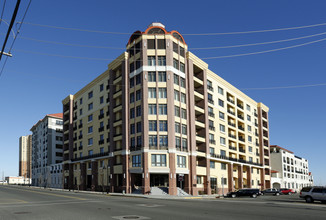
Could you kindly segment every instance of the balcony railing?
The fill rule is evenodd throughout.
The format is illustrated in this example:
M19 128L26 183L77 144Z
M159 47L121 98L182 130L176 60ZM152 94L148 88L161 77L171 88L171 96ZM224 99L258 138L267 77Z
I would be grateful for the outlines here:
M99 120L103 118L104 118L104 112L102 115L101 113L98 117Z
M243 131L244 131L244 127L240 126L238 126L238 129L242 130Z
M210 99L208 99L208 101L209 103L214 105L214 100Z
M208 115L211 117L215 117L215 114L212 112L208 112Z
M75 158L71 160L73 161L77 161L89 159L98 157L102 157L107 156L109 155L109 151L106 152L100 153L99 153L86 156Z
M209 126L209 130L215 131L215 127L213 126Z
M209 142L211 144L216 144L216 141L212 139L210 139Z
M104 144L104 140L105 139L101 140L98 141L99 145L103 145Z
M245 142L245 139L243 137L239 136L239 140Z
M213 93L214 90L212 86L208 85L207 86L208 90L212 91Z
M233 104L236 103L231 99L227 98L228 101Z
M228 122L228 125L235 127L235 124L231 122Z
M243 159L240 159L229 157L222 155L214 154L210 154L211 157L221 159L232 161L244 163L250 164L258 166L262 166L262 164L253 162L252 161L248 161Z
M83 127L83 124L79 124L78 129L79 127L79 129Z
M229 110L227 110L227 112L233 115L235 115L235 112L233 112Z
M243 109L243 105L239 104L237 104L238 107L242 109Z
M242 115L238 115L238 118L242 119L243 121L244 119L244 117Z
M227 135L232 138L236 139L236 135L231 134Z
M229 145L229 149L232 150L236 151L238 149L236 147L230 146Z
M100 132L104 131L104 127L101 127L97 130Z
M239 152L245 153L245 150L243 148L239 148Z
M83 135L79 135L78 138L78 139L82 139L83 137Z

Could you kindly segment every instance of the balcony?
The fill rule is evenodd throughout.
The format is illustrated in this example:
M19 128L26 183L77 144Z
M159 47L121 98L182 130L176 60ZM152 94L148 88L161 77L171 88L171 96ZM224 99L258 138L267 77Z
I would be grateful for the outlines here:
M99 120L103 118L104 118L104 112L102 115L101 113L98 117Z
M235 127L236 126L235 123L229 122L228 121L228 125Z
M213 106L214 104L214 100L210 99L208 99L208 103L212 104Z
M244 131L244 127L242 126L238 126L238 129L242 130L243 131Z
M78 129L79 127L79 129L83 127L83 124L79 124Z
M211 117L215 118L215 114L212 112L208 112L208 115Z
M245 153L245 150L243 148L239 148L239 152Z
M259 147L259 143L257 142L254 144L258 147Z
M216 142L216 141L211 139L209 141L210 144L214 144L215 146Z
M104 127L100 127L98 130L99 132L103 132L104 131Z
M142 146L141 145L137 145L135 146L130 146L130 151L137 151L141 150Z
M78 139L82 139L83 137L83 135L79 135L78 138Z
M109 98L108 99L107 97L106 102L109 103Z
M243 109L243 105L242 105L238 103L237 106L242 109Z
M106 90L109 90L109 85L107 85L106 88Z
M239 136L239 140L243 142L245 142L245 139L243 137Z
M244 163L250 164L258 166L262 166L262 164L253 162L251 161L246 161L248 160L234 158L223 155L214 154L210 154L210 156L214 158L227 160L232 161Z
M227 110L228 113L234 115L235 117L235 112L229 111L231 110Z
M103 145L104 143L104 138L103 140L99 140L98 143L99 145Z
M110 112L108 110L106 113L106 116L109 116L110 114Z
M83 146L79 146L79 148L77 149L82 150L83 148Z
M208 85L207 86L208 90L213 92L214 90L212 86Z
M214 131L215 131L215 127L213 126L209 126L209 130Z
M238 149L236 147L230 146L229 145L229 149L232 150L236 151Z
M235 103L232 99L228 98L227 97L227 101L233 104Z
M227 135L232 138L236 139L236 135L231 134Z
M244 117L242 115L238 115L238 118L244 120Z
M73 120L77 120L77 116L75 115L73 118Z
M101 153L99 153L86 156L75 158L71 160L73 161L77 161L89 159L94 158L107 156L109 155L109 151Z
M255 115L253 116L258 117L258 114L256 113L253 114Z

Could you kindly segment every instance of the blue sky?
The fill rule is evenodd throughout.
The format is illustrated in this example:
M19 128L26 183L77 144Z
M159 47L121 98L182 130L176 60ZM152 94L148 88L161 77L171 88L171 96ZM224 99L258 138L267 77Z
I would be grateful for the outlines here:
M0 129L0 172L5 171L5 176L18 174L18 145L20 136L30 134L29 128L48 113L57 113L62 111L61 101L69 94L73 94L105 70L108 63L122 53L124 49L112 49L70 46L40 42L33 39L91 46L124 48L130 35L126 34L109 34L58 29L38 26L26 23L22 27L21 31L12 51L13 57L9 58L0 80L0 111L2 118ZM144 31L151 22L162 22L168 30L176 30L183 34L249 31L291 27L325 23L326 0L305 1L294 0L252 1L235 0L223 1L164 1L157 3L153 1L90 1L65 1L61 0L51 1L33 0L24 22L30 23L99 31L129 33L139 30ZM317 43L295 48L268 53L246 56L204 60L209 64L209 68L258 102L262 102L270 108L270 136L271 144L276 144L295 152L299 156L307 158L315 179L315 184L326 184L325 163L326 148L324 139L326 119L326 102L324 96L326 92L326 86L306 87L302 88L245 90L249 88L265 88L326 83L326 40ZM248 53L287 47L325 38L325 35L279 43L235 48L207 50L194 50L190 48L213 47L256 43L280 40L305 36L326 32L326 25L315 27L284 31L279 31L247 34L184 36L186 42L193 53L202 58ZM16 1L7 1L3 18L9 22ZM23 1L16 21L21 21L28 1ZM0 38L2 43L8 26L2 23L0 27ZM70 58L65 56L91 58L96 60ZM8 50L13 38L11 36L5 51ZM4 56L0 62L1 69L5 60Z

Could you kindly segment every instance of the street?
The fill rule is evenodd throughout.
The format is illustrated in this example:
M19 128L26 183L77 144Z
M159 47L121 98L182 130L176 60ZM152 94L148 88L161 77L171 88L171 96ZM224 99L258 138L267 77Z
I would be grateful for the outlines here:
M79 193L60 191L51 191L47 189L40 189L25 187L0 185L0 219L76 219L80 220L87 219L188 219L297 219L325 219L326 211L326 205L318 202L311 204L307 204L302 200L298 198L298 194L289 196L262 196L255 199L249 198L198 199L198 198L176 199L140 198L135 197L113 196L98 194Z

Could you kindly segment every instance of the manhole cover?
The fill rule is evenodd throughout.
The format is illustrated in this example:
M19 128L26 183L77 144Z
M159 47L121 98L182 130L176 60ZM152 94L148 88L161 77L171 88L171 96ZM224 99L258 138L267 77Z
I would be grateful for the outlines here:
M126 219L132 219L145 220L150 219L150 218L142 216L134 215L128 215L124 216L115 216L111 218L121 220Z
M30 212L14 212L14 214L28 214L32 212Z

